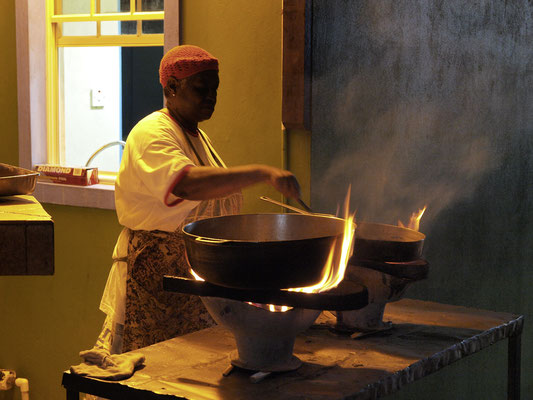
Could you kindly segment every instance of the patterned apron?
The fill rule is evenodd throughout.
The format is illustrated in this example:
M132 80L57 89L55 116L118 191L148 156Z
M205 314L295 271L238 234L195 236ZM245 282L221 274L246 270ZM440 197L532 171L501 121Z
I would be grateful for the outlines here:
M151 231L131 231L128 247L128 264L126 310L123 344L123 352L143 347L181 335L209 327L215 324L198 296L163 291L163 275L171 275L192 278L186 258L182 227L187 223L210 217L235 213L239 208L240 195L234 195L227 198L204 201L199 204L175 232Z

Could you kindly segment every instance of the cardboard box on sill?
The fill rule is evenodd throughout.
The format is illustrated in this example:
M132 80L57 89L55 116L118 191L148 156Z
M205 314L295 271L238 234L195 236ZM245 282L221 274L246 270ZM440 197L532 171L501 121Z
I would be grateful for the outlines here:
M83 186L87 186L99 183L98 172L98 167L73 167L45 164L36 164L34 169L40 173L38 180L42 182Z

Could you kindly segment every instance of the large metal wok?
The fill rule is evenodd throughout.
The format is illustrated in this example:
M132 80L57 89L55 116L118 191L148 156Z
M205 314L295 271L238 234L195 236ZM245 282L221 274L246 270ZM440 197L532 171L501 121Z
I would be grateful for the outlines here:
M310 286L320 281L331 247L336 244L341 246L345 220L333 217L295 214L247 214L209 218L188 224L183 229L188 260L193 270L206 281L219 285L236 288L277 289Z

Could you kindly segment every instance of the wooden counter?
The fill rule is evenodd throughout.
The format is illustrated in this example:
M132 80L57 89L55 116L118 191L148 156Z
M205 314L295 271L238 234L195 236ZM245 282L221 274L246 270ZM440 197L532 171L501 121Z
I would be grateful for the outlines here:
M313 327L297 337L294 352L304 363L297 371L275 374L258 383L250 383L250 372L238 370L225 377L221 375L229 364L228 354L236 348L233 336L226 330L218 326L159 343L136 351L146 355L145 365L130 378L119 382L113 382L78 376L67 372L63 373L63 385L67 390L67 400L78 399L78 392L90 393L111 399L186 399L195 400L218 399L246 400L251 399L308 400L374 399L388 395L417 380L507 338L509 342L509 399L518 400L520 396L520 338L523 325L523 316L414 300L406 299L387 305L384 320L393 322L393 329L355 340L349 336L332 332L328 326L333 320L330 313L324 312Z
M15 196L0 196L0 275L52 275L54 271L54 224L51 217L34 197L29 195L19 195Z

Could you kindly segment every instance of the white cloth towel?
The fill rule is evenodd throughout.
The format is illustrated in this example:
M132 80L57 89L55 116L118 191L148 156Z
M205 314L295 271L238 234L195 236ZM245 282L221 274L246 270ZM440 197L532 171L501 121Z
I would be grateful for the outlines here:
M90 350L86 350L79 353L84 360L81 364L69 367L71 372L78 375L114 381L126 379L132 376L136 368L143 364L145 360L145 356L140 353L132 353L116 354L110 355L107 350L96 347Z

